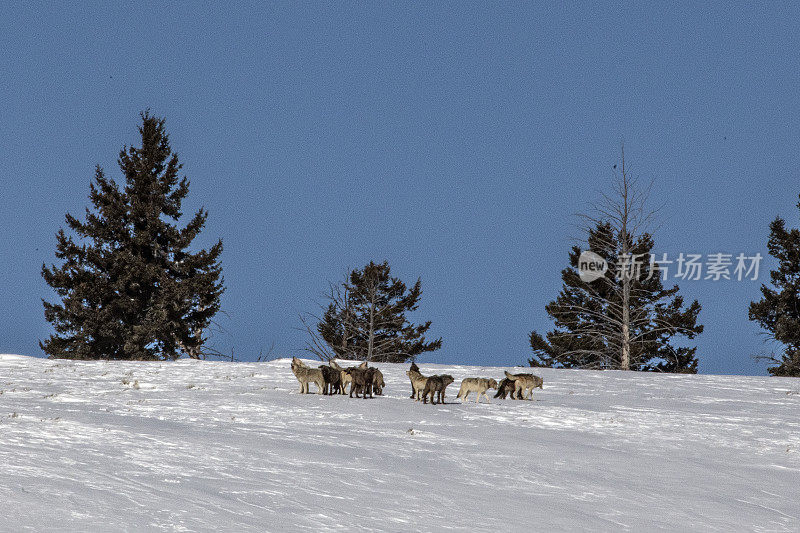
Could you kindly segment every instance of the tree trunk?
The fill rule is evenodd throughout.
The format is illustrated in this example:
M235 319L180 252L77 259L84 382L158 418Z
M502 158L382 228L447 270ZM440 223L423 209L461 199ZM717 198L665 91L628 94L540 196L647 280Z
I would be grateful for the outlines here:
M621 370L630 370L630 318L629 305L630 283L628 280L627 282L623 282L623 306L622 329L622 347L620 365Z
M621 272L623 288L621 347L620 370L630 370L630 299L631 277L635 274L636 270L631 263L630 270L626 269ZM625 167L624 150L623 146L622 153L622 193L623 199L620 237L622 241L622 257L626 258L630 252L628 243L629 239L628 232L628 219L630 215L630 205L628 193L628 180Z
M372 359L374 342L375 330L374 324L375 304L376 303L372 302L370 308L370 320L369 331L368 350L366 360L371 361Z
M343 321L342 319L343 326L342 339L340 348L342 357L345 357L347 353L348 341L348 333L349 315L348 311L345 311Z

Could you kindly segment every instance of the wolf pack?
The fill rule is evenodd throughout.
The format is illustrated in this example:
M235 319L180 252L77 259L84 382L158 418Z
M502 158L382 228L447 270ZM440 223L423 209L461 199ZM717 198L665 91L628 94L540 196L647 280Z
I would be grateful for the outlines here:
M345 368L341 366L333 359L315 368L309 366L300 359L292 357L291 369L300 383L300 394L308 394L310 382L317 386L317 394L333 395L337 394L346 395L348 386L350 398L372 398L376 395L382 395L385 384L383 375L378 368L369 366L366 360L359 365ZM457 398L465 402L471 393L477 393L475 401L479 403L482 396L491 404L487 391L496 389L494 398L522 400L531 400L535 388L543 389L543 379L536 375L525 373L512 374L505 370L505 378L498 383L494 378L467 377L462 380ZM454 382L454 377L447 374L424 376L416 364L412 363L410 368L406 373L410 380L412 389L410 398L427 404L429 399L431 404L444 403L446 388Z

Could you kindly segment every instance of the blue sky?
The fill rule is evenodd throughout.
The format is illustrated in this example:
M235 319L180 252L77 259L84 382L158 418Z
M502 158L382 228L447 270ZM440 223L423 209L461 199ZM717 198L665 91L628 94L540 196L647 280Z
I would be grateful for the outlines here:
M135 143L139 112L147 108L163 118L192 185L187 207L205 206L211 214L201 244L224 239L226 334L215 337L218 348L249 360L274 342L276 355L299 354L304 342L297 314L313 310L328 282L371 260L389 260L394 274L409 281L422 277L424 294L416 319L433 320L431 335L445 339L443 348L422 361L508 365L525 363L530 354L528 332L551 327L543 306L556 296L579 213L610 184L622 141L632 173L653 184L653 206L664 204L655 238L659 253L765 253L769 222L779 214L798 227L800 109L799 66L800 9L795 3L531 3L278 3L231 5L158 3L31 5L6 8L0 23L0 150L2 266L0 351L39 355L38 341L51 333L39 299L54 297L39 275L42 263L54 262L55 235L66 213L82 214L96 163L119 179L116 157L122 145ZM759 282L683 281L683 295L700 300L706 331L698 340L701 373L764 374L766 368L749 357L770 348L747 317L748 302L758 297ZM768 256L761 265L761 282L773 264Z

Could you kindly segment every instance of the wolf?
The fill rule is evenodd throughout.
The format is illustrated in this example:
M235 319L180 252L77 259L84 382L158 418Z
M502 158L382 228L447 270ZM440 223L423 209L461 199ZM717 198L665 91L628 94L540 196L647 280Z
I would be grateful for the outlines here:
M317 394L323 394L325 386L325 380L321 369L312 369L300 360L295 357L292 358L291 368L301 385L300 392L302 394L309 394L309 383L314 382L318 388Z
M365 380L365 374L366 370L358 367L345 368L345 372L350 378L350 390L349 395L352 399L354 392L357 399L359 397L359 393L363 391Z
M412 388L412 393L410 397L418 401L421 399L421 394L426 384L428 377L423 376L419 371L419 368L413 363L412 366L406 373L410 377Z
M329 366L340 373L340 393L344 395L348 392L346 392L346 388L348 384L351 384L352 380L351 376L346 373L346 369L337 364L335 360L331 359L329 362Z
M515 382L507 378L503 378L500 382L497 389L497 393L493 396L496 398L506 399L507 396L510 395L512 399L522 399L521 396L517 396L515 393Z
M489 378L466 378L462 380L459 392L457 397L467 402L468 395L472 392L477 392L476 403L479 403L481 395L485 396L487 400L487 403L491 403L489 397L485 392L489 389L497 389L498 385L496 380Z
M543 380L541 377L530 374L511 374L506 371L505 374L507 378L515 382L515 394L519 396L521 394L524 399L532 400L533 389L537 387L543 389Z
M342 387L341 376L341 372L327 365L320 365L318 368L322 371L325 382L325 387L324 394L332 395L340 393Z
M373 398L373 387L377 378L376 374L377 368L365 368L363 364L356 367L348 368L344 371L351 376L352 381L350 389L350 397L352 397L354 392L357 399L361 393L361 397L366 399L368 395Z
M382 395L382 391L385 387L385 383L383 375L379 369L375 368L374 377L373 388L376 395Z
M453 377L449 375L435 375L428 378L424 387L422 397L423 403L427 403L427 397L430 393L431 404L436 404L435 398L438 394L439 404L444 403L445 391L446 387L454 381Z
M350 374L346 373L346 370L356 368L367 369L367 362L365 361L361 363L358 367L352 367L344 368L339 365L334 359L329 360L329 365L336 370L340 371L341 375L342 386L341 390L341 394L347 394L346 388L349 383L352 389L352 378Z
M381 394L375 390L380 390L383 383L382 373L376 367L370 367L365 370L365 383L362 397L366 398L367 392L372 399L373 397L373 393Z

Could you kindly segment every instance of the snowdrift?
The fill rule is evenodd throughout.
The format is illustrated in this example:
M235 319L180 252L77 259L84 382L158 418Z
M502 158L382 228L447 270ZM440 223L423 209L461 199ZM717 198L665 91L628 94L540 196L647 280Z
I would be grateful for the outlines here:
M379 364L387 384L385 396L367 400L302 394L286 359L263 363L231 363L182 360L172 363L73 362L0 355L0 493L6 504L0 518L0 530L97 531L212 531L368 530L379 531L541 531L608 530L800 531L800 510L796 499L800 477L800 380L733 376L685 376L539 369L545 388L534 392L534 401L493 400L492 404L458 403L455 397L463 377L502 377L504 368L420 364L423 374L446 373L456 376L443 406L413 402L405 365Z

